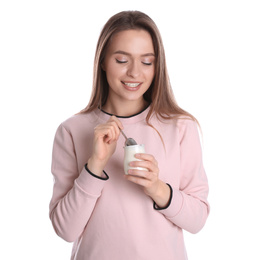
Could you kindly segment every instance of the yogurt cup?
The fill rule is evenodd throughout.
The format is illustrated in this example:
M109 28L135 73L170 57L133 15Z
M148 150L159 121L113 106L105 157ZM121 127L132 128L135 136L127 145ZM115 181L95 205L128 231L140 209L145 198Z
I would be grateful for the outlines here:
M145 149L144 144L137 144L139 145L135 145L125 146L124 149L124 171L127 176L128 174L128 170L130 169L147 170L147 169L140 167L130 167L129 164L130 162L135 161L142 161L139 159L135 158L135 154L138 153L145 153Z

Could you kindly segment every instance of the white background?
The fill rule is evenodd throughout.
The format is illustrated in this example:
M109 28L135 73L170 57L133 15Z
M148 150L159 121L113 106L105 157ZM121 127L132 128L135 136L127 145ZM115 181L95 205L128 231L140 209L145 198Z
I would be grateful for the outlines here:
M204 158L206 171L209 179L211 212L206 225L202 231L195 235L185 234L186 246L190 260L229 259L254 259L253 244L254 220L253 199L253 180L254 168L253 164L254 128L253 120L254 58L254 41L253 37L254 11L252 1L201 0L185 1L139 1L135 0L123 1L65 1L47 0L41 1L31 0L15 1L7 0L0 3L0 95L1 131L0 138L1 160L0 166L1 182L0 194L1 202L0 232L1 242L0 259L70 259L71 245L55 235L48 216L48 206L52 193L53 180L50 170L53 139L57 126L63 121L86 106L91 92L93 60L96 42L102 27L110 16L122 10L139 10L148 14L158 25L164 41L170 78L178 103L199 119L203 132Z

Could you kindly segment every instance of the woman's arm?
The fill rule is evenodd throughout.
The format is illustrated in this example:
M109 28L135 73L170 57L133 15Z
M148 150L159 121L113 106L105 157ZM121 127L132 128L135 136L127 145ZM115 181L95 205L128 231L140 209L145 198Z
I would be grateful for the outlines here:
M105 183L108 178L107 174L103 170L109 159L115 151L117 141L120 134L119 128L123 128L121 122L115 117L111 117L107 123L99 125L94 129L94 136L93 149L86 165L79 174L76 155L76 153L71 135L62 124L58 129L54 141L52 161L52 173L55 180L52 199L50 205L50 218L57 234L67 241L73 242L81 235L91 215L97 200L100 196Z
M207 200L209 188L206 174L203 165L202 156L202 152L199 135L196 123L191 120L179 120L178 124L179 130L180 159L181 165L180 187L172 187L172 200L169 207L159 211L168 219L178 226L192 233L196 233L200 231L204 225L208 216L210 208Z
M209 205L207 201L208 191L208 184L202 161L202 154L198 131L195 123L190 120L181 120L179 124L179 137L181 169L180 175L180 187L173 187L169 184L162 182L159 178L159 171L157 163L155 159L152 155L142 154L138 154L136 157L144 161L131 162L131 166L147 168L147 171L130 170L129 175L125 177L131 181L140 185L143 186L145 193L151 197L155 203L153 208L161 213L168 219L176 225L192 233L197 233L204 225L209 213Z
M106 181L108 177L104 174L101 178L96 178L90 174L84 167L80 173L78 171L76 156L71 135L61 124L56 133L53 147L52 164L52 173L54 177L54 184L53 195L50 204L50 218L57 234L65 240L69 242L75 241L83 231L99 197Z

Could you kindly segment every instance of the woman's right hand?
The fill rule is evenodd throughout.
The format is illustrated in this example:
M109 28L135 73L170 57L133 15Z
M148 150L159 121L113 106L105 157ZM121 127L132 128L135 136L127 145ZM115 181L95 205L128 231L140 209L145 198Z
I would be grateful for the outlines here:
M115 152L117 141L120 135L120 129L123 129L123 125L122 125L121 121L114 116L112 116L105 124L101 124L95 127L94 132L93 151L91 157L89 158L87 168L93 173L99 176L103 176L102 175L103 170L107 163L109 159L113 154Z

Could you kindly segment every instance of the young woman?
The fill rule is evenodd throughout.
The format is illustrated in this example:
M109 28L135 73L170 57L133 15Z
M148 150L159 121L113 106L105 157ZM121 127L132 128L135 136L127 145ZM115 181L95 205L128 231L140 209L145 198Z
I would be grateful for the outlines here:
M171 89L167 72L163 45L158 29L152 20L146 14L136 11L117 13L106 23L100 35L97 46L94 65L94 81L93 90L89 104L84 110L62 123L56 133L53 150L52 170L55 180L53 194L50 206L50 217L57 234L67 241L75 241L71 259L83 260L108 259L118 260L187 259L184 243L182 228L194 234L204 226L209 212L207 178L203 167L201 149L196 119L177 105ZM124 174L123 160L124 154L124 138L119 130L124 130L126 135L135 139L137 143L145 145L146 153L138 153L134 156L140 160L129 163L133 167L140 167L144 169L129 169L128 176Z

